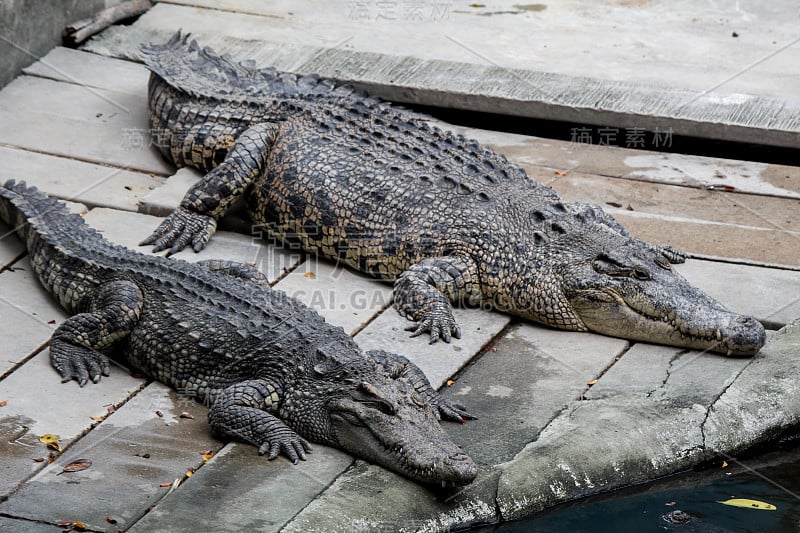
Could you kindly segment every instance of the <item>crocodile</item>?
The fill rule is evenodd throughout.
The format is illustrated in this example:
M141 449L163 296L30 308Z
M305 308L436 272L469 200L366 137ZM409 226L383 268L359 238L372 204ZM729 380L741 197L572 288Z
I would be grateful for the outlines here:
M383 280L394 281L394 307L413 323L412 336L430 332L430 342L461 336L452 311L454 304L486 306L565 331L590 331L629 339L744 356L755 354L765 343L765 328L753 317L737 314L686 281L670 264L684 262L687 254L637 239L600 207L582 202L565 204L551 188L529 177L522 168L485 146L432 124L428 118L315 75L299 76L218 55L178 32L165 44L142 45L142 56L151 73L148 88L149 122L154 142L169 162L198 169L206 175L188 191L178 207L143 243L172 254L190 245L196 252L204 247L216 229L217 220L242 199L246 215L258 230Z
M109 242L77 215L68 213L65 204L13 180L0 187L0 219L13 227L28 248L33 271L46 289L71 316L58 326L50 339L50 361L65 383L76 379L81 386L109 374L109 354L137 371L209 405L210 428L224 438L249 442L270 459L283 455L296 464L311 450L310 441L339 448L419 482L450 487L468 484L478 475L475 463L447 434L439 422L442 418L462 422L473 417L460 404L452 403L435 392L419 368L402 356L381 350L364 353L343 329L329 324L317 313L281 291L270 289L263 274L249 266L221 259L195 263L142 254Z

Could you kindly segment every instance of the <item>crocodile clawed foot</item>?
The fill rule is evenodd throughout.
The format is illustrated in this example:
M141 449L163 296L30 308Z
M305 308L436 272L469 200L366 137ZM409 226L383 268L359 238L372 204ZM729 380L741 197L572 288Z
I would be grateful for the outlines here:
M469 413L466 409L466 407L459 403L449 401L442 397L437 395L437 397L433 402L437 409L440 419L464 423L468 420L476 420L477 417Z
M153 252L159 252L168 248L167 256L177 253L190 244L196 253L204 248L216 230L216 221L213 217L196 213L180 207L167 217L152 234L141 242L139 246L154 245Z
M671 246L663 245L665 246L660 246L660 251L663 256L667 258L670 263L676 264L680 264L685 262L688 257L688 253L671 247Z
M306 453L310 453L312 450L310 443L286 427L280 434L273 435L266 441L261 444L258 451L259 455L267 455L268 460L273 460L281 454L285 456L294 464L297 465L299 460L306 461Z
M408 327L404 330L412 332L411 337L415 337L421 335L426 332L430 332L430 339L429 344L433 344L441 339L448 344L452 338L461 339L461 332L460 328L457 324L451 310L447 308L445 309L437 309L429 312L424 316L415 324Z
M60 341L54 340L50 349L50 357L52 366L58 371L63 384L75 379L82 388L90 380L94 383L98 383L102 376L108 376L110 372L109 360L105 355L90 349L73 345Z

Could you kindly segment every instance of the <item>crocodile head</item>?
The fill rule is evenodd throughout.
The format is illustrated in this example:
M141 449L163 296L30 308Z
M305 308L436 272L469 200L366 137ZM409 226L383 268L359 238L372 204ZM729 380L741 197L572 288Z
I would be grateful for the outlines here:
M732 312L714 299L686 281L670 264L670 252L640 240L610 232L598 232L596 226L591 233L567 236L572 241L567 243L554 239L546 248L547 261L539 249L533 296L523 297L525 304L521 314L554 327L579 331L592 331L607 335L660 344L712 351L734 356L754 355L765 343L765 328L754 318Z
M304 413L301 420L291 425L305 438L342 449L355 456L380 465L418 482L443 486L461 486L470 483L477 476L477 467L471 458L454 442L441 426L436 408L425 403L408 381L402 378L393 378L378 370L370 363L368 368L361 365L337 368L314 373L305 383L295 382L291 410L296 413Z

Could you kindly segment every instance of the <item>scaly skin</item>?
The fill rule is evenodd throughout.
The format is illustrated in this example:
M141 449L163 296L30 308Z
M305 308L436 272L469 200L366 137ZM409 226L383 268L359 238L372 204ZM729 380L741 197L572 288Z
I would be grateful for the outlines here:
M402 356L383 352L363 352L341 328L330 326L320 315L281 292L269 288L263 275L240 264L227 261L207 261L200 265L140 254L106 241L79 216L68 214L63 204L12 180L0 188L0 219L13 226L28 248L32 265L39 280L71 316L55 330L50 345L51 362L64 381L77 380L81 386L110 373L105 351L114 350L128 365L210 405L209 424L221 436L250 442L271 459L283 454L296 464L310 449L309 440L337 447L421 482L445 485L465 485L473 480L477 472L474 462L452 441L440 425L439 418L460 421L471 417L461 406L447 402L433 390L421 371Z
M176 35L168 44L143 47L145 61L152 72L149 89L150 123L164 156L179 166L192 166L208 174L186 194L180 206L144 243L173 253L190 244L196 251L203 248L213 233L217 220L243 195L251 220L284 241L298 241L305 250L344 263L374 277L395 281L395 308L415 322L414 335L430 331L431 342L461 336L452 312L451 303L485 304L520 317L565 330L597 332L619 337L721 352L728 355L753 355L765 343L765 330L754 318L735 314L685 281L669 264L684 261L685 254L633 238L602 208L585 204L564 204L552 189L533 180L518 166L480 144L434 127L418 116L313 76L300 77L231 62Z

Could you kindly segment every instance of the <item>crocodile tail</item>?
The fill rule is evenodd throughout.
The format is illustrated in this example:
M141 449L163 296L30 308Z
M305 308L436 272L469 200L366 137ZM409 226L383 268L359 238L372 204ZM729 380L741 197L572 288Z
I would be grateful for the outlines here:
M145 44L141 46L141 55L148 68L171 86L191 96L211 98L225 101L263 103L264 99L292 97L329 97L355 99L371 103L379 103L380 99L371 97L349 85L337 84L334 80L313 74L302 76L269 68L257 69L253 60L237 62L228 54L218 55L210 48L201 48L195 40L190 40L190 34L182 34L179 29L165 44Z
M29 249L36 235L54 246L63 243L63 235L72 238L79 234L86 236L90 234L99 239L100 235L93 229L86 225L81 217L68 211L66 204L54 198L50 198L33 186L29 186L23 181L9 180L0 187L0 219L8 225L16 232Z

